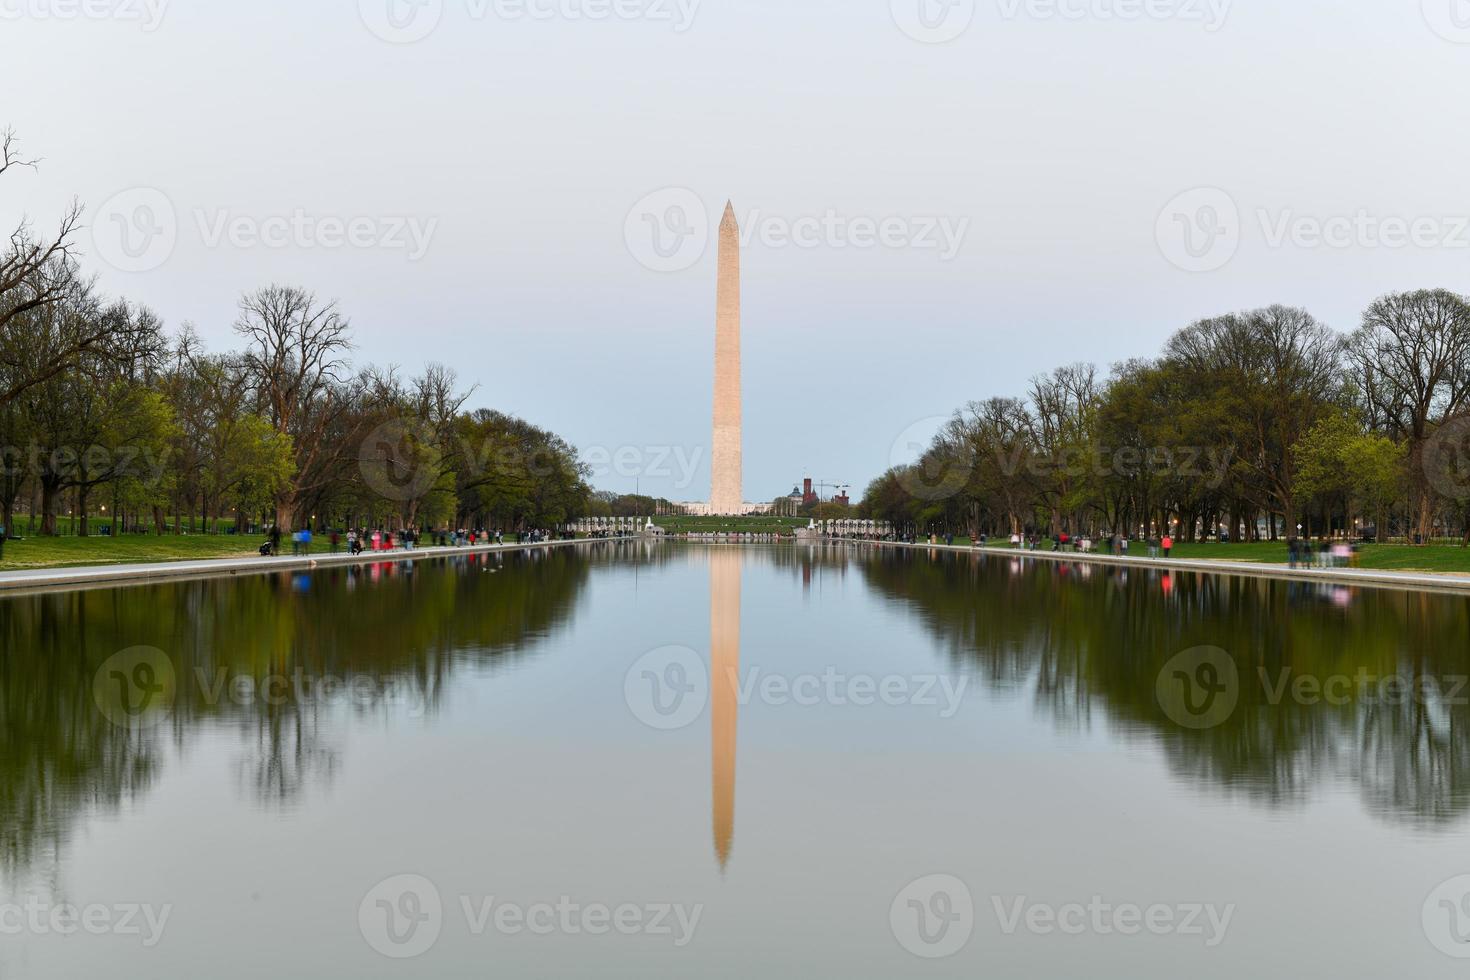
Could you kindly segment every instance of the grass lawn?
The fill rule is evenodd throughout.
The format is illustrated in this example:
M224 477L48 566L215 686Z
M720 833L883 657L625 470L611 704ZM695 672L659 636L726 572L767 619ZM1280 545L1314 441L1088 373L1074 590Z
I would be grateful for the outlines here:
M668 516L655 519L655 523L670 533L676 534L689 533L777 533L790 534L796 529L808 526L808 518L754 517L715 517Z
M103 537L77 537L35 538L5 542L0 570L18 570L49 567L63 567L191 560L226 557L247 557L255 554L264 537L250 536L216 535L128 535L117 538Z
M1359 568L1439 573L1470 573L1470 549L1447 545L1423 547L1389 544L1369 544L1362 546L1358 556ZM1181 542L1175 546L1171 557L1194 560L1214 560L1286 565L1288 558L1285 542L1269 542L1219 543L1209 542L1191 543ZM1132 542L1129 554L1136 557L1147 556L1146 546L1138 542ZM1005 546L1007 542L1001 539L991 543ZM1050 548L1049 542L1042 546Z

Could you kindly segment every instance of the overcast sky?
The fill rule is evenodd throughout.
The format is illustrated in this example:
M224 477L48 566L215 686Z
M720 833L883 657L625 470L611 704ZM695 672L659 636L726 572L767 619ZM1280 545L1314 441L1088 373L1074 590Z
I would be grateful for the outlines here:
M966 400L1023 393L1028 377L1066 362L1152 355L1171 332L1200 317L1276 302L1304 305L1333 327L1348 331L1374 296L1424 285L1470 290L1470 125L1470 3L1458 0L259 0L0 0L0 126L11 125L43 167L0 178L0 217L50 224L74 194L88 206L87 261L106 291L146 301L173 326L191 320L214 348L228 348L239 293L271 281L299 284L338 300L354 322L360 359L415 370L438 359L480 388L473 399L558 431L599 461L598 486L696 500L707 497L715 270L710 234L728 197L744 223L745 478L748 499L769 499L808 475L860 489Z

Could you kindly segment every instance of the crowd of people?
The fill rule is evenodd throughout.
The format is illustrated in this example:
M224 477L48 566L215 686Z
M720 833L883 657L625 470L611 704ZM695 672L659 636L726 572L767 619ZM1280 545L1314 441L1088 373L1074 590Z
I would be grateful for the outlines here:
M1290 568L1313 567L1327 569L1357 566L1359 545L1345 539L1323 539L1316 541L1304 538L1292 538L1286 541ZM1050 551L1072 551L1089 554L1104 553L1123 558L1130 554L1131 538L1114 534L1099 542L1087 535L1077 539L1062 531L1046 540L1036 533L1012 534L1009 539L1010 548L1028 551L1041 551L1044 543L1050 543ZM1144 546L1149 559L1171 559L1175 546L1173 535L1165 534L1137 538ZM931 534L927 535L929 545L954 545L954 534ZM982 533L970 542L976 548L989 547L988 535ZM887 539L913 544L915 539L912 534L891 536Z
M1303 538L1291 538L1287 543L1290 568L1307 567L1316 567L1325 569L1356 566L1359 546L1346 540L1330 540L1324 539L1316 543Z
M502 530L444 528L426 532L414 527L396 530L353 528L344 532L334 529L326 534L331 554L339 553L344 544L350 554L356 556L366 551L375 552L398 550L412 551L426 541L437 547L468 547L505 544L505 536ZM291 533L292 555L299 556L311 554L315 538L311 529L302 528ZM283 533L279 527L273 526L268 533L268 540L260 547L260 554L267 557L280 555ZM551 531L533 530L519 534L519 543L535 543L554 539Z

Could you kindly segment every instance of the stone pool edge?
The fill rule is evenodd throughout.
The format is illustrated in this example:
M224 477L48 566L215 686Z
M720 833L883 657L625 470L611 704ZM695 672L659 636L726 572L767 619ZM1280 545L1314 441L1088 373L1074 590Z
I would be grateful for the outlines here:
M990 546L979 548L973 546L859 540L846 542L852 544L916 550L933 550L963 554L977 554L1023 559L1032 558L1056 562L1101 564L1129 568L1157 569L1307 582L1353 585L1365 587L1411 591L1470 594L1470 576L1455 573L1437 574L1361 569L1328 569L1282 566L1204 559L1156 559L1075 552L1030 551Z
M113 565L0 571L0 597L26 590L53 590L71 587L85 588L133 585L166 580L217 578L268 573L451 557L459 555L499 553L598 544L617 539L578 539L574 541L558 541L453 547L430 547L382 552L364 552L360 555L323 553L309 556L250 557Z

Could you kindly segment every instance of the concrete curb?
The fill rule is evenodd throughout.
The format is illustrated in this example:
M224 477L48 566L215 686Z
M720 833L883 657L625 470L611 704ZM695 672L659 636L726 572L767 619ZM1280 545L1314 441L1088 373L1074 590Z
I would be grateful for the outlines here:
M1452 574L1442 575L1382 570L1297 568L1251 563L1195 559L1156 559L1070 552L1030 551L989 546L982 548L969 546L877 541L849 541L854 544L917 550L927 550L1073 563L1081 562L1132 568L1172 570L1208 574L1277 579L1292 581L1349 585L1374 588L1434 592L1461 595L1470 594L1470 575Z
M617 539L578 539L574 541L553 541L540 543L417 548L411 551L367 552L355 557L347 553L295 556L212 559L192 561L42 569L0 572L0 595L13 594L21 590L47 590L141 584L166 580L214 578L405 561L595 544Z

